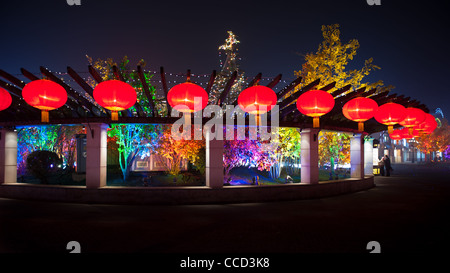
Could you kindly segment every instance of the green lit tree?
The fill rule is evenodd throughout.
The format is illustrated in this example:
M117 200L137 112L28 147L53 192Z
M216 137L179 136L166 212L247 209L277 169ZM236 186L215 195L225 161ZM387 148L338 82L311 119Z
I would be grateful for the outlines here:
M147 96L145 95L144 88L138 74L137 70L131 69L129 65L129 59L125 55L119 63L115 62L111 57L105 60L99 59L95 61L90 57L86 55L89 63L91 65L99 72L103 80L107 80L116 79L113 70L113 66L116 66L120 71L124 79L124 81L131 85L136 91L137 95L137 100L145 113L149 116L153 116L155 112L151 108ZM160 116L166 113L166 104L163 98L157 96L155 87L151 84L151 80L154 75L151 71L144 71L143 74L151 96L156 108L155 110ZM142 59L136 64L143 68L146 66L146 62ZM89 78L88 82L94 89L96 83L93 79ZM134 106L129 109L133 112L137 112L137 110Z

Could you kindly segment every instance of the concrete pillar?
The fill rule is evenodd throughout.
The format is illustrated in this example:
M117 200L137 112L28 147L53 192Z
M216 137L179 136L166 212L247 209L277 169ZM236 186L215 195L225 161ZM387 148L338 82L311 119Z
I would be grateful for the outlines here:
M0 130L0 184L7 183L17 183L17 132L13 131L4 128Z
M318 139L319 129L308 128L306 129L302 129L301 134L301 184L318 184L319 180L319 174L318 159L319 161L318 152Z
M206 133L206 186L216 189L219 188L223 188L224 181L223 166L223 158L224 144L222 140L211 139L210 133Z
M359 179L364 178L364 135L360 133L356 133L351 137L350 144L350 148L351 170L351 177L353 178L357 178Z
M101 123L93 123L89 124L85 124L87 138L86 147L86 188L97 188L101 187L106 186L107 176L107 131L108 125Z
M372 137L364 141L364 166L365 164L364 170L364 174L367 175L372 175L373 177L373 139Z

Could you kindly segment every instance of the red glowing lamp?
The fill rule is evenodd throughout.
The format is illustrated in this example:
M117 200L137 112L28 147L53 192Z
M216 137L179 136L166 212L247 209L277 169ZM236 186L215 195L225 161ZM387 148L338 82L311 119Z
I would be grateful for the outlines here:
M313 117L313 128L319 128L319 117L324 115L331 111L335 105L335 101L332 95L325 91L319 90L311 90L302 94L297 100L297 107L299 111L303 114L308 116Z
M0 111L2 111L6 109L10 106L12 102L12 98L8 91L7 91L2 88L0 88Z
M240 108L250 114L257 115L263 114L269 111L276 105L277 99L276 93L270 88L263 86L258 85L247 88L240 93L238 99L238 104Z
M426 134L431 134L437 127L438 126L436 120L434 116L428 113L425 113L426 118L424 119L426 120L417 126L417 130L418 130Z
M393 126L404 120L406 116L405 107L399 104L390 102L391 103L386 103L378 107L378 109L375 114L374 117L378 122L388 126L388 132L390 135L393 131Z
M344 116L348 119L353 121L358 122L358 131L364 131L364 122L368 120L373 117L378 107L377 102L372 99L363 97L360 97L349 100L343 107L342 111Z
M399 140L403 139L403 134L402 130L393 130L393 131L390 135L389 133L389 137L393 140Z
M96 86L93 92L93 96L96 102L103 107L111 111L111 118L114 122L118 120L118 111L122 111L127 109L131 107L135 104L137 99L137 95L135 89L130 85L122 81L116 80L108 80L100 83Z
M417 108L411 107L407 107L405 113L406 111L406 116L404 120L398 123L401 125L405 127L409 128L411 134L414 127L418 126L420 124L425 121L426 117L425 112L422 110Z
M167 99L170 106L175 109L181 112L188 113L192 113L204 109L208 103L208 95L204 89L198 85L189 81L184 83L178 84L170 89L167 95Z
M406 127L402 129L401 129L399 133L401 134L402 138L407 139L411 139L415 137L419 137L419 131L413 128ZM412 129L414 130L409 130Z
M41 122L49 122L49 111L62 107L66 102L68 97L65 89L60 85L52 81L45 79L39 79L26 84L22 90L22 96L27 103L32 106L40 110L41 110Z

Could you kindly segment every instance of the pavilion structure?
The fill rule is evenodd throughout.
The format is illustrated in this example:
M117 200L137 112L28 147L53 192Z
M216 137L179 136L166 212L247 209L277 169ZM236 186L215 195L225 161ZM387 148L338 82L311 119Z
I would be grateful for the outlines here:
M69 66L64 76L70 77L70 84L59 75L42 66L40 68L41 75L35 75L22 67L20 77L0 69L0 87L8 91L12 97L12 105L7 109L0 112L0 193L3 186L17 183L17 134L14 130L16 126L31 126L51 124L65 125L74 124L85 124L87 137L86 188L91 189L106 187L107 130L111 123L110 112L93 103L93 89L82 76ZM277 95L279 110L279 126L297 128L301 131L301 184L305 185L318 184L318 134L321 129L351 133L351 178L360 179L372 175L372 144L366 136L376 132L386 130L386 126L377 122L373 118L365 122L365 132L358 131L356 123L345 118L342 112L343 105L351 99L359 96L372 98L380 105L392 101L407 107L417 107L428 113L429 109L419 101L403 95L392 94L388 91L380 92L376 89L366 90L366 88L354 89L350 85L340 88L335 88L335 82L323 82L319 79L302 86L302 78L300 77L278 89ZM23 99L21 93L23 88L29 81L45 78L60 84L67 91L68 99L64 106L50 112L50 123L41 123L39 110L28 105ZM296 101L305 91L317 89L329 92L335 98L335 105L331 112L321 117L320 128L313 128L312 118L302 115L296 108ZM134 112L128 110L122 111L118 123L173 124L179 117L170 117L171 106L167 104L167 113L159 116L143 74L143 68L138 66L137 71L151 109L146 112L137 101ZM210 139L206 138L206 188L219 189L223 188L223 140ZM167 74L162 66L158 74L162 95L166 98L170 88L166 79ZM236 77L236 71L224 88L216 104L222 106ZM102 77L92 66L88 66L89 75L98 83L102 82ZM273 88L281 82L281 74L270 79L266 86ZM214 70L209 77L205 90L209 93L217 74ZM117 80L125 81L122 72L114 65L113 70ZM262 76L260 72L249 82L248 87L260 82ZM202 118L204 125L210 118ZM189 69L185 76L191 76ZM297 92L291 93L297 88Z

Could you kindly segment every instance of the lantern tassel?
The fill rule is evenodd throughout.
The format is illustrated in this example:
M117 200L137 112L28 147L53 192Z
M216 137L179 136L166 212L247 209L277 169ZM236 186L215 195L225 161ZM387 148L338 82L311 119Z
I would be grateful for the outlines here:
M320 117L314 117L313 120L313 128L318 128L320 127L319 118Z
M112 111L111 114L111 120L114 121L118 121L118 112L116 111Z
M388 128L388 133L391 134L393 133L393 125L389 125Z
M41 111L41 122L43 122L48 123L49 121L49 112L45 110Z
M364 130L364 123L362 122L358 122L358 131L363 132Z

